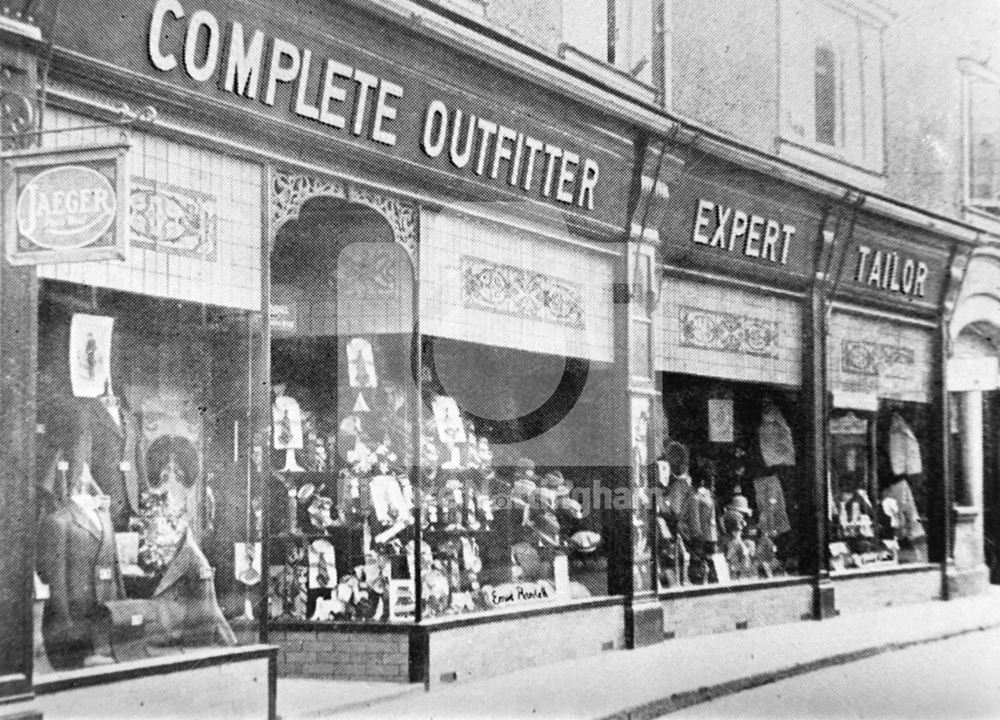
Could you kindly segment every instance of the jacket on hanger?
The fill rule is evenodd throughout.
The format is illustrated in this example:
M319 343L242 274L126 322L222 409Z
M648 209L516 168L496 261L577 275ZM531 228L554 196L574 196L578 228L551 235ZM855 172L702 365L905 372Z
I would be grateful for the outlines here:
M791 528L787 513L785 498L780 481L776 474L754 479L755 495L759 520L759 527L763 535L772 538L789 531Z
M889 455L892 472L895 476L917 475L923 472L920 446L912 430L898 413L893 413L889 433Z
M690 476L686 475L672 475L667 486L663 502L658 512L664 517L671 532L676 535L679 531L680 519L684 510L688 505L694 490Z
M688 495L680 519L680 533L687 541L718 542L718 533L716 521L715 503L711 493L707 488L700 488Z
M883 490L883 499L890 499L895 500L898 512L897 517L898 523L897 534L900 539L909 540L917 540L925 537L926 533L920 520L913 493L909 483L904 477Z
M778 408L772 404L767 404L762 415L758 435L761 457L766 467L789 466L794 466L796 461L794 445L790 428Z

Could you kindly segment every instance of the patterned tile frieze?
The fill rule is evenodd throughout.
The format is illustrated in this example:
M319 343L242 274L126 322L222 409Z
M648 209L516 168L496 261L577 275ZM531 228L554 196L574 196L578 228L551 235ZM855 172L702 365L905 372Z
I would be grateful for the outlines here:
M777 321L768 320L719 311L710 311L681 305L679 309L680 331L680 345L760 357L779 358L779 336L780 326Z
M216 198L211 195L141 177L133 176L131 182L130 205L130 220L131 240L134 246L148 248L158 251L203 258L214 262L216 254L218 214Z
M479 258L463 255L461 259L462 277L462 299L465 306L577 328L585 327L583 287L579 284L514 266L501 264Z
M858 375L896 377L907 377L912 371L912 367L915 363L915 351L911 348L898 345L846 339L842 341L842 368L845 373Z
M929 330L884 320L862 317L855 314L836 312L831 316L828 359L831 386L843 392L859 393L912 402L926 402L930 401L933 351L932 344L933 333Z

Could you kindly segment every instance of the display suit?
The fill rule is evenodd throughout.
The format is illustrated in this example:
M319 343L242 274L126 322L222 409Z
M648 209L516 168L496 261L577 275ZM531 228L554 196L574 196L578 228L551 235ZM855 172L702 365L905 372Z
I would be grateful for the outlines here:
M192 532L188 529L176 554L167 567L153 595L153 602L157 605L164 633L158 637L151 638L152 644L220 645L232 646L238 643L217 602L214 585L214 570L195 541Z
M43 632L49 657L56 668L77 667L90 655L107 653L106 645L101 638L106 638L104 603L124 598L124 590L117 558L114 532L107 512L90 513L71 499L58 510L43 519L40 527L38 569L40 577L50 588L50 598L46 604L43 619Z
M94 479L103 492L111 498L110 514L115 530L124 531L128 529L129 519L138 513L145 454L141 425L136 416L121 405L116 406L120 422L116 422L111 411L97 398L87 398L80 401L80 410L82 433L75 449L75 468L82 468L84 464L88 465Z

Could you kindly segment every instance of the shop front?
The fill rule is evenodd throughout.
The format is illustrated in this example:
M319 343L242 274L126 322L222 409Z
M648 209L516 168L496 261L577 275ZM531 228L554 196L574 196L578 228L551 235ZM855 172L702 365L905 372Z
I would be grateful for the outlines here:
M813 483L810 422L809 301L824 219L819 197L701 154L691 154L676 175L663 235L663 279L657 311L656 372L662 394L663 434L653 486L656 493L657 583L667 638L812 618L816 556L817 511Z
M34 446L26 466L4 465L4 482L30 500L5 535L20 547L22 639L9 648L21 675L9 695L36 693L47 717L68 717L80 706L134 718L175 700L152 687L165 673L177 678L192 715L273 714L277 676L382 680L431 686L693 634L820 617L873 604L938 597L950 550L941 324L956 243L689 147L657 142L637 128L416 30L356 8L301 2L295 14L247 0L151 0L127 18L106 3L87 0L63 8L50 25L53 45L39 150L8 163L8 207L25 207L2 273L4 338L21 333L20 345L0 344L9 388L4 438ZM41 225L70 204L74 221L101 231L83 243L39 241ZM84 38L74 31L84 24L119 28L114 34Z
M952 434L952 411L945 386L946 300L956 292L969 248L934 235L860 211L853 219L853 235L840 251L838 276L831 291L827 358L830 402L829 433L829 568L840 612L946 597L945 572L950 573L953 543Z
M632 557L628 495L631 438L618 327L630 217L642 200L631 128L361 11L312 6L317 26L250 2L152 2L124 20L101 3L75 3L56 17L42 148L73 153L85 145L118 149L122 235L99 255L32 258L38 331L25 351L39 376L34 487L37 524L33 688L47 717L66 716L116 684L124 716L156 711L150 680L169 672L191 687L192 712L213 713L231 701L272 711L276 676L443 683L625 647L630 587L617 570ZM85 41L71 29L84 19L121 28L117 34ZM71 556L98 547L89 571ZM81 591L72 574L97 578ZM158 112L118 111L119 103Z
M258 645L259 623L253 600L259 578L261 477L252 463L253 435L261 421L262 315L261 167L137 130L128 131L55 107L47 111L41 151L11 159L9 197L17 197L16 236L8 247L8 261L33 266L36 330L30 344L36 379L34 472L31 486L36 533L27 555L33 559L33 688L45 717L70 717L82 707L106 706L108 716L139 716L178 707L150 677L175 673L194 715L268 714L273 697L274 650ZM71 249L53 251L62 232L93 229L97 241L73 240ZM217 685L233 688L234 696L213 693ZM117 690L112 703L106 700L108 683Z
M655 573L667 637L824 617L837 613L945 597L945 574L956 575L949 542L952 524L949 455L950 427L945 421L943 329L971 245L898 219L898 211L861 211L862 197L831 198L696 152L673 151L680 160L665 178L673 190L661 234L663 279L655 319L658 333L656 365L663 406L662 443L650 485L655 499Z

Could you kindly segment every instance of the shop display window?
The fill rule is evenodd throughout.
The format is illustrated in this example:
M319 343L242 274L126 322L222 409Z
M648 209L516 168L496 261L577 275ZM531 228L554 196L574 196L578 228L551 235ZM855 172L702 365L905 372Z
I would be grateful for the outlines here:
M269 486L268 617L275 622L402 623L607 594L607 564L603 549L603 514L574 491L600 481L600 472L580 465L567 441L574 433L553 426L572 408L591 372L587 361L431 336L415 338L413 262L382 215L373 208L338 199L307 200L298 216L279 229L272 257L271 379L273 410ZM561 378L551 397L535 397L542 376Z
M471 545L473 553L461 562L462 573L451 572L452 601L426 608L429 616L513 608L606 595L608 582L604 522L612 494L602 499L603 469L584 464L583 444L595 441L565 415L583 400L583 387L601 388L602 370L583 360L435 337L423 338L425 427L421 474L424 497L423 532L434 564L450 565L457 549ZM600 423L590 409L576 408L591 419L590 432ZM464 505L465 513L452 511Z
M809 491L803 465L796 392L772 386L711 380L667 373L663 380L666 422L664 447L656 462L652 482L657 530L657 571L659 587L665 589L694 585L723 584L802 574Z
M928 406L920 403L881 400L878 411L834 410L830 423L830 568L836 571L909 563L924 563L928 561L927 538L928 489L925 452L929 418Z
M35 589L36 625L35 672L39 675L179 654L255 641L261 564L261 503L258 473L252 461L251 395L252 329L260 314L201 304L156 298L57 281L40 282L38 345L37 535Z
M297 217L279 228L271 259L271 373L272 421L268 499L267 616L274 622L413 622L416 613L415 524L414 446L415 392L411 362L413 356L412 265L385 218L372 208L338 199L318 198L305 203Z

